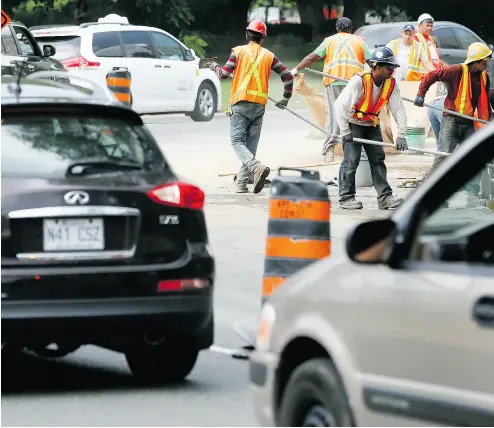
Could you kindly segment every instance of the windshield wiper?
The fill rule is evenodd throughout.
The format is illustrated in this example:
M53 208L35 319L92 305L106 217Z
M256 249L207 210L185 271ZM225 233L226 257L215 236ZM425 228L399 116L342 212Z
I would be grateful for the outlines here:
M89 173L101 173L101 170L116 171L125 171L142 170L142 166L138 164L134 163L127 163L117 162L105 160L95 160L89 161L80 161L72 163L67 167L66 175L73 176L82 175L86 175ZM77 172L73 171L79 167L80 171Z

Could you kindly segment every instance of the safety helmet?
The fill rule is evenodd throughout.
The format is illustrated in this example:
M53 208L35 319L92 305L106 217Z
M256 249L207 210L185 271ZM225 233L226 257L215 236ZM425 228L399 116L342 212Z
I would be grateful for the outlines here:
M430 23L434 23L434 19L433 18L430 14L426 13L423 13L423 14L419 16L418 21L418 25L422 24L424 22Z
M492 56L493 52L488 46L483 43L479 42L474 42L468 47L467 52L467 57L463 64L468 64L477 61L481 60L490 56Z
M246 29L250 31L256 32L261 34L265 37L267 34L267 29L266 25L262 20L258 19L254 19L254 20L250 22Z
M373 51L371 57L367 61L368 65L372 67L379 65L389 65L394 67L398 67L400 66L395 57L393 52L390 48L386 47L380 47Z
M350 33L353 28L353 24L351 20L349 18L345 17L338 18L335 24L336 28L337 31L348 30L349 30Z

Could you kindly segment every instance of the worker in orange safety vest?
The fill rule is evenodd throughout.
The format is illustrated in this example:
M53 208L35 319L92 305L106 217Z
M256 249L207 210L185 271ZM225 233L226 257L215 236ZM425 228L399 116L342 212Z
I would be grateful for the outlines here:
M375 50L367 62L372 69L353 76L345 87L335 103L336 116L342 137L344 154L339 173L339 204L342 209L359 209L363 207L361 202L356 200L355 177L360 160L362 148L362 144L354 141L354 137L377 141L383 141L378 117L381 110L388 105L398 127L396 143L396 148L401 151L408 149L405 137L407 126L407 119L406 112L400 93L399 87L392 76L398 64L391 50L387 47L380 47ZM368 159L374 186L378 194L377 200L379 209L383 210L396 208L402 203L402 199L393 197L391 188L387 180L387 170L385 164L385 153L382 146L363 144Z
M440 55L438 50L437 45L432 35L434 20L430 14L424 13L418 19L418 30L415 34L415 40L419 42L422 47L425 51L430 62L432 63L436 70L441 69L444 65L440 58Z
M466 60L461 64L456 64L428 73L421 82L415 101L415 105L420 107L424 105L425 96L429 89L434 83L439 81L447 83L448 93L444 104L444 108L455 112L485 120L494 120L494 112L489 100L490 80L486 70L488 61L492 58L493 52L488 46L480 42L475 42L468 47ZM444 112L439 133L439 138L445 152L452 153L459 144L470 136L478 129L485 125ZM440 156L436 156L432 168L436 167L444 158Z
M387 45L393 52L397 61L400 65L395 71L393 77L398 81L420 81L426 73L435 69L434 65L430 62L426 51L418 41L414 39L415 27L411 24L405 24L402 30L401 38L391 40Z
M357 73L362 72L364 68L365 61L370 58L372 52L368 47L363 38L357 35L352 34L353 30L353 23L349 18L341 17L336 22L336 28L337 34L328 37L311 53L304 58L296 67L291 70L292 75L297 76L302 69L310 66L322 58L324 58L324 72L348 80ZM323 77L323 83L325 87L326 111L326 131L331 134L339 134L339 130L335 114L334 103L345 87L347 83L343 81L336 80L328 77ZM325 142L322 154L326 156L330 147L339 140L330 139ZM329 158L325 160L333 160Z
M253 192L258 193L263 189L267 178L270 172L270 168L262 164L256 157L265 110L268 99L269 78L271 70L275 71L280 77L284 85L284 97L275 105L280 108L286 107L293 91L293 77L291 73L271 51L262 47L262 43L268 32L265 23L259 19L254 19L246 29L246 37L248 44L233 48L229 58L225 65L221 66L215 62L211 63L210 67L221 80L228 79L233 73L233 79L230 96L230 125L231 143L236 154L242 164L237 176L236 187L237 193L248 193L247 185L251 179L254 185Z

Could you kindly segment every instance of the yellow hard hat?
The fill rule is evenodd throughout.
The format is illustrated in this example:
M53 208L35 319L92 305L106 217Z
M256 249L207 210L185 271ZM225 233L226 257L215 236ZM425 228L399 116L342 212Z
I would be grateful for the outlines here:
M467 57L463 64L468 64L488 57L493 54L492 50L486 45L480 42L474 42L468 47L467 52Z

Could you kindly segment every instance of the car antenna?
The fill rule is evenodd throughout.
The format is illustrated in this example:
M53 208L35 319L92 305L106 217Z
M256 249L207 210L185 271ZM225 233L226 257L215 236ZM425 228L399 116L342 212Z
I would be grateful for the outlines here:
M11 93L15 93L18 98L22 91L22 89L20 83L21 78L24 71L27 66L26 62L24 61L15 60L13 61L12 61L17 67L16 86L14 87L13 88L10 84L8 88Z

